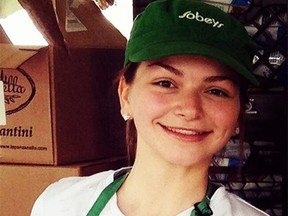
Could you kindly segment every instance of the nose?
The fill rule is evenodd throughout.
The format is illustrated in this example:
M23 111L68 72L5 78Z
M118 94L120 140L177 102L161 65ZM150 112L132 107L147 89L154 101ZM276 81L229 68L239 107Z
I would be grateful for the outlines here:
M200 93L194 92L188 92L181 94L181 95L178 99L176 105L175 114L179 117L188 121L192 120L196 120L201 118L203 114L203 104Z

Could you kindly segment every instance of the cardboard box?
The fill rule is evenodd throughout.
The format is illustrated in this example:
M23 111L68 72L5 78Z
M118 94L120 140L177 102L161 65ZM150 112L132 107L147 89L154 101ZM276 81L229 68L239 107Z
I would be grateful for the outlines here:
M124 59L124 50L126 39L103 15L94 2L84 1L60 0L46 1L28 1L18 0L28 13L49 44L49 47L19 47L10 45L1 27L0 42L0 80L4 80L4 87L6 103L7 125L0 128L0 135L2 139L0 146L0 163L48 164L58 165L98 159L114 156L125 155L124 136L124 124L119 113L118 100L112 83L118 70L122 68ZM71 26L75 21L80 22L75 26ZM76 27L82 26L82 30Z
M125 160L122 158L116 158L108 160L75 165L57 166L47 166L15 165L0 165L0 211L2 216L29 216L33 205L35 201L48 185L59 180L59 179L70 176L87 176L102 171L112 169L116 169L125 165Z
M124 123L120 115L116 91L113 87L113 81L118 69L122 68L123 56L123 50L101 49L71 49L68 53L65 49L48 46L40 49L25 49L7 44L1 44L0 49L5 51L0 57L0 79L4 81L4 89L7 118L7 125L0 127L1 142L0 147L0 163L52 164L57 165L93 160L115 156L125 155L124 134Z

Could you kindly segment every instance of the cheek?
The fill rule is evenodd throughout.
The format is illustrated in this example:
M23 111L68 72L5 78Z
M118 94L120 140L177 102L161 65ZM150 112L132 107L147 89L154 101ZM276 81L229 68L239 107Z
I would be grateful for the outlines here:
M210 116L212 116L214 123L225 130L234 131L238 123L238 120L240 112L240 102L239 104L236 100L235 102L227 104L220 105L218 106L214 106L214 110L210 110Z
M156 93L151 91L137 91L135 95L134 93L131 98L131 106L133 114L135 118L148 117L156 117L168 111L169 111L169 102L170 100L161 94Z

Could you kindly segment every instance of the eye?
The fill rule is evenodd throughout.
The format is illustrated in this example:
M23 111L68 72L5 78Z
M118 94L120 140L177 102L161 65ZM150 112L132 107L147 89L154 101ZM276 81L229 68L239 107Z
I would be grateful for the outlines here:
M157 82L156 82L153 84L166 88L171 88L175 87L173 83L171 81L167 80L162 80Z
M218 96L224 97L228 97L228 95L225 91L218 89L212 89L208 91L208 93Z

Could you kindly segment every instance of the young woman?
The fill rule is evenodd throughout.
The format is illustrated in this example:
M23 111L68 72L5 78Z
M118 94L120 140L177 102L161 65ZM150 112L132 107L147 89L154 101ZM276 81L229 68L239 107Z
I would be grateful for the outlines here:
M36 202L32 211L32 216L91 216L95 215L116 216L186 216L193 215L236 216L245 215L261 216L266 214L233 194L226 192L224 186L214 185L209 181L208 170L214 154L223 148L231 137L239 133L246 97L245 90L248 84L257 84L257 80L251 75L250 70L254 53L254 46L243 26L221 10L196 0L161 0L151 3L141 15L136 18L126 50L125 66L120 75L118 92L121 106L121 114L127 122L128 137L130 154L135 154L135 161L132 167L99 173L89 177L80 177L66 178L48 187Z

